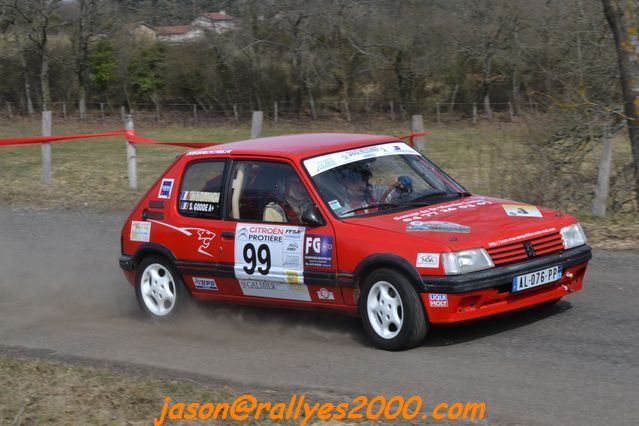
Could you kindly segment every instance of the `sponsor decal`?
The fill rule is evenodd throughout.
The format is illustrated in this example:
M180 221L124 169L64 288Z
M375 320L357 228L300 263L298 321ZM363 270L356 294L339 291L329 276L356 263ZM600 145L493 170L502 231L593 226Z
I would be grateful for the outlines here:
M336 210L342 207L339 201L337 200L332 200L328 203L332 210Z
M417 255L416 266L423 268L438 268L439 264L440 254L438 253L418 253Z
M541 213L536 206L528 205L515 205L503 204L502 206L506 212L508 216L536 217L542 217Z
M182 191L180 198L181 201L195 201L213 203L218 203L220 198L220 192L191 191Z
M172 190L174 182L174 179L163 178L161 184L160 189L158 194L158 198L168 199L170 197Z
M310 295L307 287L304 283L304 261L303 252L305 227L278 225L266 225L246 223L237 223L235 234L234 267L235 277L241 282L253 282L241 288L245 295L297 300L310 300Z
M132 221L131 225L130 234L130 241L150 242L151 223L147 221Z
M187 152L185 155L188 156L208 155L225 154L229 154L233 151L231 150L218 150L220 149L214 150L209 150L211 149L207 150L200 150Z
M430 307L439 308L448 307L448 301L447 294L442 294L430 293L429 296L429 305Z
M498 240L497 241L489 242L488 245L489 247L493 247L508 243L510 243L522 240L530 239L538 236L557 231L555 227L551 228L547 228L542 230L527 233L516 236Z
M469 233L471 228L467 226L451 222L439 221L412 221L407 224L406 229L408 231L433 231L448 232Z
M295 271L286 271L285 273L286 277L286 281L291 284L299 284L300 282L300 275Z
M184 211L196 213L200 213L208 215L216 215L219 205L219 203L202 202L184 201L180 201L180 210L184 212Z
M192 280L194 284L197 289L218 291L218 288L214 279L208 278L193 277Z
M373 158L390 155L422 155L406 144L401 142L395 142L365 147L328 154L312 158L304 161L304 165L311 177L337 167L369 158Z
M413 212L393 217L393 220L406 222L421 221L440 214L460 210L472 209L480 206L493 204L492 202L484 199L478 199L474 200L468 200L445 204L426 208Z
M239 282L241 290L245 296L249 296L271 298L304 301L311 301L307 286L303 284L293 284L285 282L258 280L251 280L241 279Z
M321 288L317 293L318 298L324 300L335 300L334 293L330 291L325 288Z
M208 230L202 228L182 227L177 227L164 222L159 221L155 220L149 219L149 221L169 228L177 231L185 235L190 237L197 236L197 240L198 245L197 252L210 257L214 257L212 253L210 253L210 242L215 238L216 234Z
M305 237L304 248L304 265L314 267L332 267L333 236L327 235L309 235Z

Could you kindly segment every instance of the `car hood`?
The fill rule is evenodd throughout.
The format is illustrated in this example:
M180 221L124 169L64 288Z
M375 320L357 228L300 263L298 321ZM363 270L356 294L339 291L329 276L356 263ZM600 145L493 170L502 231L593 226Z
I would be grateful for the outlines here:
M479 247L490 248L518 241L522 241L548 234L559 232L562 227L575 222L575 218L557 211L508 200L474 195L455 200L417 208L411 210L368 217L345 219L346 223L393 232L435 242L446 245L453 251ZM519 211L518 206L524 209Z

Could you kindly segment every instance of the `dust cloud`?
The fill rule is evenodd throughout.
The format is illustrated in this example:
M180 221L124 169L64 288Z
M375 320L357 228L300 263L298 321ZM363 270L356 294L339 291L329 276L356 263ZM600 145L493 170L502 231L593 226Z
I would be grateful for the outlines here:
M217 343L232 340L270 336L274 340L286 336L294 338L298 336L317 341L339 340L350 341L364 339L359 320L331 312L311 312L194 302L180 315L167 321L150 321L142 315L137 305L133 288L124 277L118 265L120 227L126 217L126 212L97 213L86 211L35 211L0 208L0 329L36 333L52 327L68 327L70 332L80 326L87 332L102 330L106 327L119 328L120 334L158 334L178 338L183 342L193 341Z

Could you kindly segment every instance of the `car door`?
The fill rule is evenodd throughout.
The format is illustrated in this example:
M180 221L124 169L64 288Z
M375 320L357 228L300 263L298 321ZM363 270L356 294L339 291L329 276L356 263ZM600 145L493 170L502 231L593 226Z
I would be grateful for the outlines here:
M223 236L225 223L222 218L225 195L224 190L230 159L194 159L186 163L176 185L178 190L171 200L172 207L166 221L158 222L159 228L166 234L164 238L171 241L171 248L176 260L175 264L186 286L197 296L214 298L225 295L233 294L235 283L231 269L224 265L221 240Z
M321 219L311 224L302 217L309 211L319 214L315 200L291 163L258 159L233 160L230 172L225 207L224 235L220 241L223 261L232 263L236 286L234 294L245 300L260 303L342 305L341 295L335 286L337 262L334 246L334 234L331 224Z

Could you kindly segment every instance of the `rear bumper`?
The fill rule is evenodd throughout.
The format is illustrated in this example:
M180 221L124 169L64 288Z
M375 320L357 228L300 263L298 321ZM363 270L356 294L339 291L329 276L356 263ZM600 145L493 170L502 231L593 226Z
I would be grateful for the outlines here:
M134 270L133 258L131 256L125 255L121 255L119 258L119 264L121 268L124 271L130 272Z
M452 277L423 277L426 291L421 293L421 297L431 322L436 323L457 322L496 314L529 306L562 297L570 293L581 289L588 262L591 258L591 249L587 245L577 248L515 264L476 273ZM556 265L562 265L562 279L549 284L518 292L510 291L513 277ZM434 293L439 295L431 299L430 295Z

